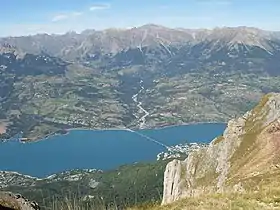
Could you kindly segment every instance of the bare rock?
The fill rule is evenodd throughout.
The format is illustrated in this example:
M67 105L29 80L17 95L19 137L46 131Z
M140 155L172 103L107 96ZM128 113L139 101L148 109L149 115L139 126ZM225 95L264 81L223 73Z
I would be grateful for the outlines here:
M0 209L7 210L38 210L40 209L39 205L35 202L34 201L30 201L19 194L14 194L10 192L0 192Z

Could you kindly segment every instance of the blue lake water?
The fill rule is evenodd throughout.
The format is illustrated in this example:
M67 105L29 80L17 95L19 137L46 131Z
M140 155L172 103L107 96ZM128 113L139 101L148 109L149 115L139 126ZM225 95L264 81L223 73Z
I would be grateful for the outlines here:
M185 143L200 142L207 143L217 136L222 134L226 126L225 124L197 124L195 125L188 125L169 127L158 129L145 130L137 131L139 134L123 130L100 130L96 131L88 130L72 130L69 134L60 136L54 136L42 141L31 143L27 143L23 144L15 141L0 143L0 170L15 171L33 176L42 177L67 170L76 169L93 169L93 168L105 170L115 168L121 165L137 162L155 161L157 154L166 150L166 148L140 135L145 135L162 143L169 146Z

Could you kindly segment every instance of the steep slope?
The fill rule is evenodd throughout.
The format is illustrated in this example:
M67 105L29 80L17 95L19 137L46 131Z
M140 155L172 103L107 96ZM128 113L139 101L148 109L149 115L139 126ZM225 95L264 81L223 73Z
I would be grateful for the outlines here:
M243 117L229 121L228 126L223 135L213 140L208 148L204 148L196 152L191 153L185 161L181 161L175 160L168 164L165 173L163 204L167 204L182 198L197 196L214 193L247 192L251 192L261 190L269 183L275 186L280 186L279 178L280 174L279 168L280 154L280 94L273 93L265 96L257 106L253 110L246 113Z

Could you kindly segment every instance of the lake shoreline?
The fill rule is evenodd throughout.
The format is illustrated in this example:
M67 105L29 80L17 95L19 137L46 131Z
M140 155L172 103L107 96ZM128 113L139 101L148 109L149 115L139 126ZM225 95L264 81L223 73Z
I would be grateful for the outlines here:
M71 128L57 131L47 135L43 137L33 138L21 138L20 137L19 142L24 144L29 143L34 143L47 140L53 137L57 136L70 135L68 134L72 131L124 131L131 132L131 130L136 132L148 130L159 130L177 127L178 126L188 126L192 125L211 124L228 124L225 122L191 122L189 123L185 123L173 125L172 125L150 126L146 128L141 129L137 128L139 129L121 128L88 128L84 127L78 128ZM0 141L7 142L5 141L9 141L9 139L0 139Z
M226 125L228 123L224 122L194 122L192 123L186 123L174 125L169 125L157 126L153 126L141 129L137 129L123 128L102 128L98 129L84 128L74 128L66 129L66 131L73 131L77 130L86 131L121 131L127 131L131 130L135 131L152 130L158 130L180 126L198 125L205 124L222 124Z

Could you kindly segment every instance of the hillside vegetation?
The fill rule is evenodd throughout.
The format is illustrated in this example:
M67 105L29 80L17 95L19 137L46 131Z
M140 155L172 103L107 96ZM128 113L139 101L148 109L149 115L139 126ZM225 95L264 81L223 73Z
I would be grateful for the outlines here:
M29 199L34 200L39 204L42 209L49 209L54 205L61 206L68 205L81 206L78 208L94 207L98 206L98 209L102 207L110 209L117 207L121 209L143 203L160 203L162 198L163 186L163 178L165 167L168 161L158 161L153 163L139 163L120 167L117 169L108 171L88 170L74 170L60 173L44 179L29 178L24 175L0 172L0 189L3 191L10 191L14 193L19 193Z

